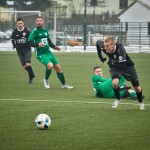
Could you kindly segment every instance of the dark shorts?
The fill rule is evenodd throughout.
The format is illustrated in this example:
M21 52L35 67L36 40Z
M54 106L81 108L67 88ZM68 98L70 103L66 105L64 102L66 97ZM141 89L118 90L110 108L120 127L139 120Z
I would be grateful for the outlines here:
M19 52L17 51L18 56L23 67L26 63L31 63L31 51L25 51Z
M120 79L122 75L124 76L126 80L131 82L134 87L137 86L139 86L139 82L136 70L135 70L134 66L132 67L126 67L125 69L111 68L110 69L111 78L114 79L115 78L119 78Z

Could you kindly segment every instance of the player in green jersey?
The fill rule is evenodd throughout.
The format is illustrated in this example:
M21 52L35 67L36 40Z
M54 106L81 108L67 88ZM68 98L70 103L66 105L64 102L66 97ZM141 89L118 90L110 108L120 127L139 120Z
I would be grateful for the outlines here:
M52 52L50 51L50 47L56 50L60 51L60 48L54 45L50 39L49 33L48 32L46 28L44 28L44 22L42 17L40 16L39 15L36 19L36 27L31 33L28 39L29 42L32 47L35 47L36 54L36 58L44 65L46 66L45 77L43 80L45 88L47 89L50 88L49 82L48 80L51 74L52 69L54 68L60 81L62 85L62 88L68 89L72 89L73 87L66 84L64 75L62 71L61 67L58 62L58 61Z
M94 66L94 73L92 77L93 86L96 91L96 96L99 97L110 98L114 98L115 96L114 91L112 87L112 80L111 78L107 79L103 77L103 75L102 68L100 66L96 66L95 68ZM136 93L135 91L128 88L129 87L124 87L125 78L122 76L119 83L120 89L120 96L123 98L131 97L129 98L135 100L137 99ZM124 88L121 88L122 87Z

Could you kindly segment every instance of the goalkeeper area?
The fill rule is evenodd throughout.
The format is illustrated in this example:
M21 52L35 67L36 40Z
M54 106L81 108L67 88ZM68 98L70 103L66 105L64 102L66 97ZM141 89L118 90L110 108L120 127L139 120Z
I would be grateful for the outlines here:
M142 112L139 108L138 102L130 99L123 99L119 105L115 110L110 107L115 99L99 98L96 97L92 87L92 81L93 67L98 65L102 66L104 77L108 78L110 77L109 70L107 63L101 63L98 58L97 54L90 52L91 53L70 52L66 53L60 52L53 53L58 59L66 78L66 82L70 85L74 86L74 89L70 90L63 90L55 72L53 70L49 81L52 88L44 90L43 80L45 67L36 60L34 51L32 54L32 65L35 72L36 79L35 77L33 84L29 84L27 76L25 71L20 64L16 51L6 51L4 52L0 51L0 117L0 142L1 140L0 149L3 150L41 150L41 146L45 150L88 150L100 150L98 149L107 150L149 150L150 145L149 141L150 137L150 123L149 119L150 113L150 98L149 85L150 69L149 65L150 61L150 54L140 53L130 53L129 56L134 60L136 69L139 76L140 84L143 90L143 94L145 97L146 110ZM40 130L35 126L34 121L35 117L41 113L47 113L51 118L52 122L50 128L47 130ZM130 81L125 84L131 86Z

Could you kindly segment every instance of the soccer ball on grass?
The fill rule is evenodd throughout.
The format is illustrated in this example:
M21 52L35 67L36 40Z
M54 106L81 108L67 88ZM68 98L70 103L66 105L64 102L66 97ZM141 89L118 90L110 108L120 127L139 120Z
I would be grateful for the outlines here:
M35 123L38 128L41 129L48 129L49 128L51 124L51 120L49 116L46 114L39 114L35 119Z

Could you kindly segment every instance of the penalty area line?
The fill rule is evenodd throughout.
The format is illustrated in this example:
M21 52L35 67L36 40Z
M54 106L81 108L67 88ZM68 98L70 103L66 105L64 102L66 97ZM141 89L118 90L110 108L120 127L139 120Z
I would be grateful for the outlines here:
M98 102L92 101L94 102L80 101L72 101L60 100L62 101L54 100L47 100L49 99L42 100L38 100L30 99L32 100L22 99L0 99L0 101L13 101L28 102L47 102L62 103L75 103L90 104L112 104L112 102L105 102L107 101L103 102ZM137 103L121 103L118 105L140 105ZM144 105L150 106L150 104L146 104Z

